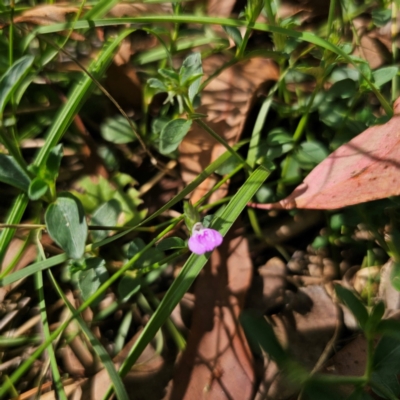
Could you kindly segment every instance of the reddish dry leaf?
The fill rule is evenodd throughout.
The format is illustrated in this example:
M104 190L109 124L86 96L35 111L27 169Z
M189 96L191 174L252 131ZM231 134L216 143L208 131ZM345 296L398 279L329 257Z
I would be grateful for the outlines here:
M235 65L225 70L206 87L202 94L202 106L195 111L208 115L206 122L213 130L221 136L231 145L235 144L238 140L253 97L258 87L264 82L278 79L278 70L276 66L270 59L255 58ZM211 163L227 150L197 124L193 124L192 128L180 146L180 165L184 182L189 183ZM229 60L219 54L205 60L203 64L205 76L208 76ZM196 201L213 188L216 182L216 178L210 177L203 182L192 194L192 202ZM223 197L226 192L226 186L218 191L217 199Z
M394 115L385 125L379 125L369 128L346 144L341 146L315 168L294 191L290 196L276 203L252 205L257 208L268 209L291 209L295 208L310 209L335 209L364 202L400 195L400 177L399 172L400 162L400 135L399 131L400 115L400 99L397 99L394 106Z
M253 390L254 378L251 354L249 350L241 327L238 321L238 317L243 307L245 294L250 284L252 272L252 267L248 252L248 247L246 239L239 237L232 239L232 232L225 239L224 244L212 253L211 262L207 264L196 284L196 304L186 350L183 354L175 374L172 393L169 398L174 400L183 399L249 399Z

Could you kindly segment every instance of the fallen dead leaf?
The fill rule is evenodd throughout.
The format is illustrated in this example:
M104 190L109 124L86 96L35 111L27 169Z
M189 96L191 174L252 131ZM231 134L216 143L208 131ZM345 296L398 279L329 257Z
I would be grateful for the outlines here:
M341 146L317 166L311 172L297 188L286 198L276 203L266 204L250 204L255 207L262 209L291 209L295 208L314 209L335 209L364 202L400 195L400 176L399 172L400 166L399 160L400 142L398 126L400 122L400 99L397 99L394 105L394 116L385 124L369 128L346 144Z
M251 398L254 382L253 360L241 327L238 321L238 317L243 307L245 295L250 283L252 272L252 267L248 252L247 240L241 237L233 237L232 230L225 239L223 244L212 253L211 260L206 266L196 283L196 302L189 336L186 349L182 355L174 375L173 388L168 398L172 400L188 399L234 399L241 400Z
M68 5L56 4L50 5L40 5L29 9L23 12L21 15L14 18L14 23L28 23L36 25L53 25L51 24L66 22L67 20L67 15L77 13L80 7L73 7ZM84 36L76 32L65 31L59 33L69 34L71 39L81 41L87 40Z

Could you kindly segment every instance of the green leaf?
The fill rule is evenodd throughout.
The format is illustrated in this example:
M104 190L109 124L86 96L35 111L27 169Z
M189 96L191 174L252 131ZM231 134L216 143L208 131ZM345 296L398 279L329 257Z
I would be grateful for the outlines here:
M26 192L27 192L31 181L29 177L23 169L19 165L13 157L8 155L0 154L0 181L13 186Z
M387 336L391 337L400 341L400 321L389 319L385 319L387 320L381 320L377 326L376 328L376 332L385 336Z
M166 124L163 128L160 135L160 152L163 154L168 154L176 150L183 139L188 132L192 124L192 121L179 118L171 121Z
M243 39L241 35L241 33L239 29L235 27L225 26L223 26L223 28L228 35L232 38L237 47L241 47L240 46L242 43Z
M54 180L56 179L58 175L61 162L63 155L63 148L62 144L59 144L50 150L48 158L46 161L46 173L50 178L50 179Z
M381 27L385 25L390 21L392 13L392 9L373 9L371 12L372 20L375 25L379 27Z
M189 100L193 103L194 98L198 93L201 81L201 77L203 73L202 66L201 57L201 53L193 53L186 58L183 63L179 73L180 81L180 85L186 85L191 82L188 90L188 94ZM195 80L192 79L196 76Z
M196 53L190 54L183 62L181 68L179 72L180 83L181 85L185 85L191 77L195 75L202 74L202 71L201 54L197 52Z
M245 311L240 315L240 320L250 344L255 351L259 345L282 369L288 360L288 356L278 341L270 324L266 321L264 316L253 315L250 311Z
M39 199L46 194L49 187L46 181L38 177L37 177L30 183L28 191L28 195L30 199L34 201Z
M106 140L113 143L118 144L123 144L132 142L136 140L136 136L131 127L128 121L121 115L117 115L116 117L111 118L107 118L104 123L101 124L100 129L102 137Z
M98 289L109 277L108 271L105 266L105 260L101 258L97 257L89 258L84 260L84 265L85 269L79 271L74 274L77 281L77 285L81 293L83 300L86 300L92 296ZM104 295L98 297L95 302L91 304L95 306L104 298Z
M80 259L84 253L86 240L88 231L83 208L80 202L76 197L69 193L61 193L55 202L50 204L47 209L45 215L45 223L50 236L67 254L71 258L76 259Z
M140 269L156 263L163 260L164 256L163 252L156 248L152 248L144 252L139 258L134 265L135 269ZM143 250L146 245L145 245L144 241L140 238L135 238L130 244L127 253L127 257L130 259Z
M398 291L400 291L400 263L396 261L393 264L393 265L390 276L390 280L393 287Z
M0 84L0 115L2 115L7 104L10 99L17 88L28 72L34 60L34 56L27 55L14 62L5 73L1 79Z
M127 301L135 294L141 289L141 283L142 279L140 278L133 278L127 275L125 275L120 281L118 285L118 289L117 289L120 301L125 302Z
M170 237L165 239L164 239L157 244L157 249L161 251L169 250L174 249L178 249L185 248L186 246L186 242L182 239L178 237Z
M116 199L112 199L102 205L94 212L91 220L91 224L95 225L106 226L115 226L117 223L119 214L121 213L121 207L119 202ZM91 233L94 241L99 241L103 239L108 236L109 232L106 230L100 231L93 230Z
M163 82L158 79L154 78L150 78L147 82L148 86L152 88L157 90L157 93L168 92L168 88L167 87Z
M266 140L266 144L269 146L279 146L283 144L292 143L293 143L293 138L285 129L281 128L277 128L269 132L269 133Z
M216 174L220 175L224 175L228 174L233 171L236 167L241 164L239 160L233 154L224 164L215 171Z
M396 375L400 372L400 343L398 340L383 336L381 339L375 349L373 361L373 371L371 379L372 387L375 393L383 396L381 397L388 398L377 388L380 387L391 394L396 398L398 398L400 394L400 385Z
M335 290L337 295L340 299L350 310L353 314L357 320L361 328L364 329L366 325L368 318L368 312L363 304L353 292L347 289L340 285L336 285Z
M375 86L380 87L394 78L398 72L399 68L394 66L389 66L391 67L387 67L381 68L372 72L372 76L374 80Z
M380 323L383 317L385 310L385 306L383 302L382 301L378 301L374 306L371 311L365 328L366 328L366 332L369 332L374 335L376 332L376 330Z
M303 166L313 166L321 162L327 157L329 153L323 144L314 140L313 142L305 142L301 143L299 148L297 152L294 156L297 161Z
M352 79L348 78L335 82L332 86L327 92L325 96L325 100L331 101L338 98L341 99L346 99L354 96L357 90L356 82Z
M163 77L177 84L179 84L179 74L173 70L161 68L161 69L158 70L158 73Z
M200 215L196 207L195 208L189 199L188 201L184 201L184 207L183 205L184 213L184 217L185 223L190 233L191 232L195 223L200 222Z

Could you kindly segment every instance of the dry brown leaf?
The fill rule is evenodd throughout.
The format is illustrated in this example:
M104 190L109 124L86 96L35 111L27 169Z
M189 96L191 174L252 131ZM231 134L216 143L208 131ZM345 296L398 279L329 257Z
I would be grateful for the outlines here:
M213 252L211 259L201 274L196 284L196 302L189 336L186 349L181 358L174 377L172 393L168 399L174 400L183 399L234 399L241 400L250 398L253 390L254 378L252 357L247 345L242 329L238 321L238 317L243 307L245 294L250 284L252 272L252 266L248 251L248 245L246 239L239 237L233 238L232 230L227 236L221 246Z
M51 25L57 23L62 23L67 21L66 17L68 14L77 13L80 8L67 5L59 4L55 4L53 5L42 5L31 8L25 11L19 16L14 19L14 23L28 23L36 25ZM82 41L86 40L84 36L74 32L65 31L64 33L70 34L70 39Z
M202 106L195 111L208 115L206 122L212 129L226 140L231 146L237 142L240 136L253 96L263 82L278 80L278 69L274 62L268 59L254 58L247 61L233 66L225 70L202 91ZM192 128L179 147L180 154L179 161L184 182L189 183L211 163L227 150L201 128L194 123ZM203 64L204 74L208 76L228 61L224 56L216 55L205 60ZM212 189L216 182L216 178L210 177L197 187L192 194L192 201L195 202ZM218 191L211 201L221 198L225 195L227 186Z
M391 61L392 57L390 52L391 48L391 39L384 36L385 35L379 34L379 29L370 30L370 26L371 22L369 18L359 17L353 20L354 27L356 28L359 39L359 44L354 51L354 55L364 58L368 63L371 69L376 69Z

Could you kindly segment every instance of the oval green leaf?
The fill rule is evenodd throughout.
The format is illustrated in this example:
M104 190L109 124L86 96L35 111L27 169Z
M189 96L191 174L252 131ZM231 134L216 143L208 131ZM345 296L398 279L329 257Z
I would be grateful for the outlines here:
M183 139L188 132L192 124L192 120L176 119L167 123L163 128L161 132L160 139L160 152L163 154L168 154L176 150Z
M68 257L75 259L79 259L84 255L85 246L88 230L83 208L80 202L76 197L69 193L61 193L54 203L50 204L45 213L45 221L47 229L51 238L67 253Z
M82 297L85 301L89 299L98 289L109 277L108 271L105 266L105 260L101 258L96 257L85 259L86 268L77 272L77 284L80 291ZM102 299L105 296L103 295L97 298L91 305L97 305Z
M48 186L47 182L42 179L37 177L33 180L29 186L28 193L29 198L34 201L39 199L46 194L47 190L48 190Z

